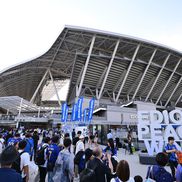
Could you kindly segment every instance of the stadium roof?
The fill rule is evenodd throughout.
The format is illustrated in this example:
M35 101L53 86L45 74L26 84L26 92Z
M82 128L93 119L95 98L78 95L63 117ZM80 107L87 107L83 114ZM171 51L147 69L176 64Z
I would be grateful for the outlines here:
M16 95L32 101L37 102L41 100L41 93L44 86L49 80L61 80L70 79L70 83L67 100L70 102L77 96L83 95L90 97L94 96L98 99L108 99L117 103L124 103L132 100L151 101L156 104L166 106L171 103L179 106L181 102L182 92L182 53L173 49L153 42L124 35L108 32L85 28L69 26L65 27L51 48L43 55L37 58L12 67L0 73L0 96L9 96ZM53 89L56 87L53 83Z
M35 105L17 96L9 96L7 97L0 97L0 108L4 109L14 114L18 114L18 113L20 109L21 106L21 112L26 112L33 111L38 112L38 107Z

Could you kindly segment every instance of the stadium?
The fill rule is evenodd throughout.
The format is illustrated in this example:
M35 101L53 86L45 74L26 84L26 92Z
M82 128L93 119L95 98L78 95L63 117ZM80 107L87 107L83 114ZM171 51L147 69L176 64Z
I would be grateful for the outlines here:
M38 126L43 126L47 125L56 126L60 121L61 113L60 109L62 103L66 101L70 107L82 96L84 97L83 108L87 107L91 98L95 97L95 105L92 123L97 129L102 129L103 133L107 131L108 127L119 128L127 128L129 125L136 129L137 121L137 111L142 110L153 110L157 109L161 111L166 109L170 111L176 108L181 109L182 105L181 99L182 95L182 53L178 51L160 44L145 40L120 34L80 27L69 26L65 26L57 39L47 52L41 56L14 66L2 71L0 75L1 82L0 87L0 101L1 125L15 125L18 123L24 123L24 125ZM66 100L60 100L61 91L62 87L66 87ZM72 113L70 108L69 113Z

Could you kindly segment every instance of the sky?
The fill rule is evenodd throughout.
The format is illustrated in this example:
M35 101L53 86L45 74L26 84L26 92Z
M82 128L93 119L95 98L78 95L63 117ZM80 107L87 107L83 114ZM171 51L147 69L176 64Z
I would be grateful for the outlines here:
M64 25L71 25L80 26L114 32L128 35L152 41L163 44L178 50L182 51L182 0L0 0L0 72L9 67L16 64L33 59L45 53L49 49L63 29Z

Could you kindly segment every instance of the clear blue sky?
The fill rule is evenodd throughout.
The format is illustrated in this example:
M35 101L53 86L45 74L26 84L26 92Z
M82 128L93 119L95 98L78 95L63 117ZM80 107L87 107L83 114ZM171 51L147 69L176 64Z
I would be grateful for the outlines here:
M0 0L0 51L0 70L10 66L36 57L42 54L48 50L60 33L65 24L81 26L115 32L146 39L166 45L182 51L182 0L63 0Z

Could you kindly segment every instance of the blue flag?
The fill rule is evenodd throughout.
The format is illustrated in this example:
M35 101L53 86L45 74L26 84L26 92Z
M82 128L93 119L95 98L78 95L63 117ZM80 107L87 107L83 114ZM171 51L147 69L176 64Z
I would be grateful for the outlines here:
M71 119L72 121L76 121L77 119L77 112L78 108L77 110L77 104L74 104L72 110L72 114Z
M89 103L89 107L88 118L89 123L92 119L93 112L94 110L95 98L92 98Z
M66 104L66 108L65 121L69 120L68 119L68 114L69 108Z
M83 112L84 115L83 120L86 124L86 122L88 117L88 112L89 108L85 108Z
M64 122L66 121L66 113L67 107L67 103L66 102L62 104L62 116L61 121Z
M81 121L82 117L82 107L83 101L83 97L82 97L78 99L78 103L76 104L78 104L77 107L78 105L77 109L78 107L77 116L78 121Z

